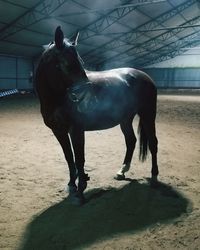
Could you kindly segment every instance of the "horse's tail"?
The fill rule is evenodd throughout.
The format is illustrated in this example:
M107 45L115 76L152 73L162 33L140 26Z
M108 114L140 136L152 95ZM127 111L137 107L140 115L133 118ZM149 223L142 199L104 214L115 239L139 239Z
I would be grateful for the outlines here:
M144 129L143 123L142 122L142 118L140 117L138 128L139 140L140 145L139 152L139 160L143 161L142 162L146 160L148 152L148 143L149 145L145 130Z

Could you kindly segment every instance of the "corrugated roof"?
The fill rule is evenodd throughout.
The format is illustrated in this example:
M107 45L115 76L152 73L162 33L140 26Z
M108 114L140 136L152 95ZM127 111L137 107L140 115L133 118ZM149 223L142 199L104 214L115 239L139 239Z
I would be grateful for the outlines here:
M57 26L61 25L66 37L70 38L78 29L80 32L78 50L88 68L107 68L115 66L122 66L143 67L153 63L159 62L183 53L186 49L196 46L200 44L200 0L131 0L115 0L111 1L103 0L31 0L27 1L19 0L0 0L0 54L7 54L32 57L38 57L42 51L42 45L47 44L54 39L54 32Z

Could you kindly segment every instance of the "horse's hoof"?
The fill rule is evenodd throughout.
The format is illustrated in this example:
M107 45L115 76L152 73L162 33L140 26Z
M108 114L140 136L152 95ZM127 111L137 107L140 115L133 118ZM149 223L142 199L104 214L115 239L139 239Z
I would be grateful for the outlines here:
M113 178L116 180L125 180L125 175L123 174L118 174Z
M152 176L152 178L150 180L150 184L152 188L157 188L159 186L159 182L157 178L157 176Z
M73 185L68 185L67 190L69 194L68 198L71 204L73 205L80 206L84 204L85 203L85 199L83 193L78 191L77 187Z
M69 195L71 195L78 193L77 192L77 187L76 186L68 185L65 190L67 190L65 191L69 193Z
M85 200L84 195L77 192L75 193L77 194L71 195L70 196L70 203L74 205L79 206L83 205L85 202Z

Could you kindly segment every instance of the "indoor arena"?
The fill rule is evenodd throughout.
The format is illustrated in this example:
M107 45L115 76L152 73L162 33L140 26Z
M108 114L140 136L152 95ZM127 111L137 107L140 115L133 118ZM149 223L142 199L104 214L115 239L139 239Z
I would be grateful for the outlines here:
M194 0L57 0L0 0L0 249L5 250L114 250L196 250L200 249L200 61L200 0Z

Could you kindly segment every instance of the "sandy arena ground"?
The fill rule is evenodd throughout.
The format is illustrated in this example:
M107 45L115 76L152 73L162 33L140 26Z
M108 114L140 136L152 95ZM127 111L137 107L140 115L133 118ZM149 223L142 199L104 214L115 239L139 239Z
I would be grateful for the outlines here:
M54 250L87 249L121 249L151 250L164 249L186 249L191 250L200 249L200 95L183 93L179 95L168 93L159 95L158 100L157 131L159 142L159 154L160 186L157 190L150 187L148 181L150 174L150 156L145 163L138 162L138 146L136 149L131 169L127 175L127 180L119 182L113 179L123 160L125 148L123 136L118 126L109 130L86 133L86 169L91 178L86 193L87 203L81 207L71 205L64 190L68 179L68 171L61 148L50 130L44 125L39 112L38 100L31 96L16 96L0 99L0 249L7 250ZM138 119L133 122L136 129Z

